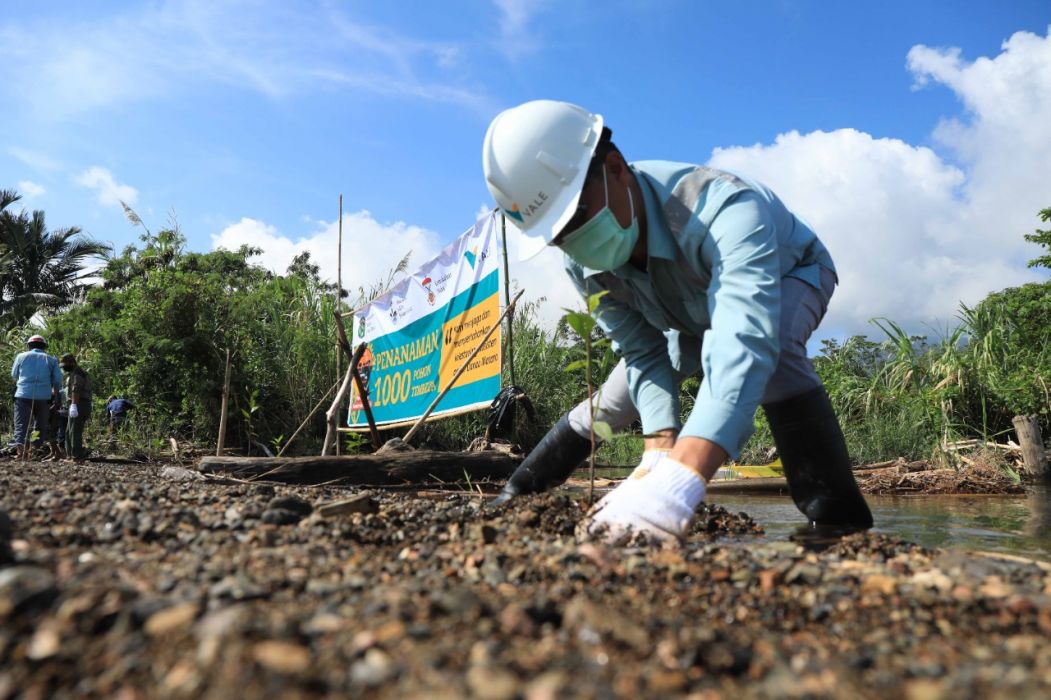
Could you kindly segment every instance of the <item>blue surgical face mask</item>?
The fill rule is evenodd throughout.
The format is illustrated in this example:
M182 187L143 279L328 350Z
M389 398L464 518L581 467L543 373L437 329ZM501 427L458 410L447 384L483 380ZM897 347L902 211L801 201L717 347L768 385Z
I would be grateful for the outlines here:
M621 227L608 204L608 185L605 166L603 168L605 206L594 216L576 230L568 234L564 241L559 244L560 248L575 261L588 268L601 271L613 270L627 263L638 239L639 232L638 223L634 214L633 199L630 186L628 190L631 218L631 223L627 228Z

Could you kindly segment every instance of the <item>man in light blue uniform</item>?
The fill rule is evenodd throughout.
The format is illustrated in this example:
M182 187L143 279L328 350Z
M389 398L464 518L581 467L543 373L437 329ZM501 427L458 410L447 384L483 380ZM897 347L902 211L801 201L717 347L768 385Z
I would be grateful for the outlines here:
M634 474L596 505L583 527L616 542L638 531L657 540L682 540L711 475L729 458L737 456L753 430L753 413L761 403L766 410L796 506L814 523L866 528L872 525L871 514L853 478L842 434L825 391L806 354L805 343L823 316L837 280L830 255L807 224L792 214L768 188L738 175L682 163L647 161L628 164L613 144L600 116L566 103L535 100L498 115L486 135L483 160L487 183L498 204L528 237L564 250L568 274L585 298L603 292L595 317L623 359L598 395L598 416L620 429L641 416L645 438L644 459ZM509 481L503 498L557 484L584 458L591 415L586 402L562 418ZM704 377L686 424L681 424L677 385L699 369Z
M47 342L41 335L33 335L27 342L28 350L17 355L12 366L11 375L16 382L15 397L15 440L18 458L27 458L29 454L28 438L32 423L31 418L34 418L40 434L42 444L47 444L50 419L50 400L61 388L62 377L56 358L46 353Z

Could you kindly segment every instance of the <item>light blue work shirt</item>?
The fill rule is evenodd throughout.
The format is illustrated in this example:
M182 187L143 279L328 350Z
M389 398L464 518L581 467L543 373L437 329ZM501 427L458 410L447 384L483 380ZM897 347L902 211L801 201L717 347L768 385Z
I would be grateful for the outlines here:
M56 359L48 354L43 349L35 348L16 355L10 375L16 382L15 398L20 398L38 400L50 400L52 396L52 389L57 391L61 389L62 383L62 376Z
M611 272L591 271L565 256L566 270L583 296L607 290L596 310L597 322L626 361L629 392L641 416L645 434L671 428L683 435L709 439L736 458L754 429L753 417L778 360L781 278L792 276L820 289L820 267L835 271L832 259L811 228L794 214L765 186L735 174L687 164L662 161L640 161L631 165L643 195L647 228L647 270L638 270L630 262ZM701 386L686 424L681 426L678 381L700 369L704 372Z

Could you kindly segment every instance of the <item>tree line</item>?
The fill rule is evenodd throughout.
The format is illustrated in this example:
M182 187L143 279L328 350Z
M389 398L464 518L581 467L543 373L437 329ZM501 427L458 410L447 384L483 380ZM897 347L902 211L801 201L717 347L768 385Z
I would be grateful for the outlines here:
M118 252L72 228L48 231L43 211L14 211L18 194L0 190L0 322L8 358L23 348L27 335L43 331L53 349L75 353L92 376L97 398L119 393L132 397L137 406L125 447L138 451L161 451L170 436L209 446L217 437L226 351L232 356L230 425L225 443L253 453L279 449L336 381L335 314L383 293L408 267L408 255L380 279L337 301L334 286L323 280L307 252L295 258L283 275L271 273L254 261L261 251L252 247L203 253L188 251L176 220L155 234L126 206L127 218L142 230L139 241ZM939 442L966 437L1000 438L1009 431L1014 414L1038 414L1046 434L1051 434L1051 281L999 290L972 307L960 305L957 326L938 339L908 334L891 319L874 319L877 339L858 335L841 342L825 340L814 362L833 399L855 462L925 458ZM510 438L529 448L556 418L582 398L588 353L592 375L601 379L615 361L605 343L584 341L565 320L552 330L538 322L535 303L522 304L513 321L514 381L527 392L536 410L535 418L519 415ZM421 439L438 448L458 449L485 432L485 415L481 412L428 424ZM619 435L599 453L612 463L631 464L641 440ZM773 443L760 411L744 459L761 460ZM324 418L319 413L308 426L293 451L315 452L324 436ZM1051 269L1051 229L1025 235L1043 251L1030 265ZM689 411L699 378L683 383L683 411ZM8 402L0 402L0 414L10 423ZM1051 221L1050 207L1038 214L1042 222ZM350 450L360 441L345 437ZM506 385L513 369L505 363Z

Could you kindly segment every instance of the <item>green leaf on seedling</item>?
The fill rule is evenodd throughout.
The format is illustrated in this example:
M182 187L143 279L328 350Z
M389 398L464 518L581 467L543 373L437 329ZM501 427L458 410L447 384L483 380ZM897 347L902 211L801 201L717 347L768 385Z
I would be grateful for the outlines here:
M595 435L599 437L604 441L611 441L613 438L613 432L611 427L607 422L601 421L595 421L593 424L593 428Z
M565 368L565 372L572 372L581 369L585 369L587 365L586 360L577 360L568 364Z
M566 314L566 320L568 324L577 334L583 338L588 338L595 323L594 319L582 312L570 312Z
M601 301L602 297L608 293L608 290L604 290L588 296L587 303L589 313L594 314Z

